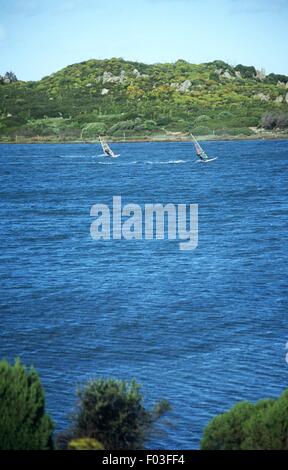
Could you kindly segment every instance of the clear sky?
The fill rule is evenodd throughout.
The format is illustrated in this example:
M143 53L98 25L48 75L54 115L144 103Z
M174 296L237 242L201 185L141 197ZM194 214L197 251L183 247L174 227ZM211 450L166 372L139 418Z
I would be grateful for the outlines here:
M270 72L288 74L288 0L0 0L0 74L8 70L14 71L20 80L37 80L70 64L93 58L99 59L115 57L152 63L157 62L173 62L180 58L195 63L222 59L233 65L239 64L252 65Z

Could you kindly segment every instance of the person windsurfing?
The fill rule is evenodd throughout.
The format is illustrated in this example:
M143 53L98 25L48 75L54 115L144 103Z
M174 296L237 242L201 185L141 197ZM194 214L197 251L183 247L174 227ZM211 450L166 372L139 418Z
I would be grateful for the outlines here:
M110 148L109 149L107 148L106 147L104 151L107 156L113 157L113 154Z

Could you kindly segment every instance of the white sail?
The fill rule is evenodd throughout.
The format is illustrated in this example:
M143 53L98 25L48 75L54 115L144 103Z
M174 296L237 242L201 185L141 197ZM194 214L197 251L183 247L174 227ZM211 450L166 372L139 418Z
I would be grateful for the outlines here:
M200 160L205 161L209 159L209 157L208 156L199 143L193 135L192 133L191 136L193 140L197 156Z
M110 147L107 142L100 137L99 136L100 143L102 147L103 153L104 156L113 157L111 158L115 158L119 155L115 155L111 148Z

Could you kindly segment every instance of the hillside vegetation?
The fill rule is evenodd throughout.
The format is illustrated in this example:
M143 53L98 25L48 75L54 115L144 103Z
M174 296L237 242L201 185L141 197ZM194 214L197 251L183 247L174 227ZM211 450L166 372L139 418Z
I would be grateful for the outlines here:
M283 75L267 74L252 67L240 65L233 67L222 61L218 61L197 65L180 60L175 63L159 64L150 65L114 58L109 60L91 60L69 66L39 81L31 82L18 81L12 71L0 78L0 141L41 141L96 140L99 134L104 135L111 139L136 138L183 138L191 131L198 136L257 136L264 128L279 135L288 131L288 77Z

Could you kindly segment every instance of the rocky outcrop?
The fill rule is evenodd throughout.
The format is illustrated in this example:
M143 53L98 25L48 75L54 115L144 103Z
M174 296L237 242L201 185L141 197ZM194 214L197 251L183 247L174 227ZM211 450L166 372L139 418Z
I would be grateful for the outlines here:
M222 77L226 79L230 80L234 78L229 72L229 71L226 70L226 71L221 74Z
M140 78L141 77L141 73L138 71L139 70L135 68L133 71L133 75L137 78Z
M103 84L110 83L118 83L123 84L126 78L126 74L124 70L122 70L119 76L114 75L110 72L105 71L103 74L102 78L102 82Z
M258 93L258 94L254 96L262 101L265 101L266 102L270 100L270 95L262 93Z
M171 83L170 85L171 87L176 89L176 91L183 93L184 93L188 92L192 84L190 80L187 80L181 83L182 84L176 83Z
M280 104L281 103L283 102L284 98L282 95L280 95L276 97L275 102Z
M222 69L216 69L215 72L219 77L227 80L234 80L236 75L237 78L242 78L241 73L239 71L235 71L235 76L232 75L228 70Z
M138 79L139 78L147 78L150 76L146 74L141 74L138 69L135 68L133 71L133 75Z
M256 70L256 79L261 80L261 81L265 79L266 78L266 74L264 69L260 69L262 70Z
M185 93L189 90L192 84L190 80L187 80L185 81L180 85L179 90L180 92Z

